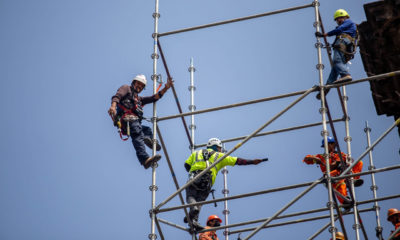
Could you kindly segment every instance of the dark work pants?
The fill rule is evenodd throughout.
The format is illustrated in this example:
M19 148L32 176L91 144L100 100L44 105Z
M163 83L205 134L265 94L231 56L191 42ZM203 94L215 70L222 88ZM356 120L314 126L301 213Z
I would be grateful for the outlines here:
M135 148L137 157L140 163L143 165L145 161L149 158L149 155L147 154L144 142L144 137L148 137L152 138L152 131L150 127L142 125L137 119L136 121L129 122L130 126L130 134L134 148Z
M210 193L211 189L211 187L205 188L204 190L202 189L198 189L192 184L193 185L189 185L186 189L186 200L188 204L194 203L202 201L205 201ZM201 207L199 204L198 206L190 207L190 210L189 215L192 220L198 221L199 215L199 214Z

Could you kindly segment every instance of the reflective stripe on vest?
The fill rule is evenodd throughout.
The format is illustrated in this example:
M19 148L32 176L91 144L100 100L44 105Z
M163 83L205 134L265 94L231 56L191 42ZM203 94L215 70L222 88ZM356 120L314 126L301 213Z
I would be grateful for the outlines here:
M210 164L209 165L209 160L215 152L216 154L216 158L213 160L218 159L219 153L215 151L208 152L208 150L207 149L203 149L201 150L196 152L196 158L194 163L200 162L201 161L205 161L206 163L206 168L208 168ZM199 159L199 152L201 152L203 156L203 159ZM216 171L218 171L215 165L214 167ZM209 156L205 159L205 155ZM206 152L207 154L204 153Z

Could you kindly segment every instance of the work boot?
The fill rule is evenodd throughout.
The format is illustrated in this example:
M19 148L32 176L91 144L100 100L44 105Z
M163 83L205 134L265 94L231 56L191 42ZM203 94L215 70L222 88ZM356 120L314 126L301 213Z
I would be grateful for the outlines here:
M316 99L321 100L321 95L319 92L316 96ZM330 89L330 88L326 89L325 90L325 96L329 93Z
M346 213L350 212L351 209L353 205L352 203L343 203L342 205L343 211L342 212Z
M151 149L153 148L153 143L151 138L149 137L144 137L144 141L145 145ZM161 147L157 139L156 140L156 151L160 151L161 149Z
M334 82L334 84L338 84L347 82L352 81L352 79L351 75L347 75L345 76L340 78Z
M354 186L356 187L358 187L362 186L364 182L363 179L354 179Z
M157 155L152 156L154 157L149 157L144 163L143 165L145 169L147 169L154 163L160 160L161 159L161 155L157 154Z
M199 224L196 220L193 220L192 223L193 227L195 231L200 231L204 229L204 227Z

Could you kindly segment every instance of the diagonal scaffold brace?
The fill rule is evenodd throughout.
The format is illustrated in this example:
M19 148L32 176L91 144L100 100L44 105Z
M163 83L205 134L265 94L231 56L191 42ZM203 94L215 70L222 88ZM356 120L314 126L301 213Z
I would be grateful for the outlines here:
M290 104L284 109L273 117L259 128L239 143L232 149L229 151L224 155L218 159L214 161L215 162L205 169L195 177L191 180L189 181L178 190L157 206L153 209L153 211L158 212L160 208L170 201L171 200L177 195L202 176L206 173L212 168L224 159L235 151L261 131L286 112L303 99L317 88L315 85L314 87L313 87L309 89L293 102Z
M172 78L170 74L169 69L167 65L166 60L163 53L160 43L160 41L158 41L157 44L162 60L165 70L169 79L173 79ZM179 113L181 114L183 113L177 94L174 86L172 83L171 88L173 92L174 98L178 108ZM182 122L184 126L185 131L190 144L190 148L192 148L193 144L190 135L184 116L181 116Z

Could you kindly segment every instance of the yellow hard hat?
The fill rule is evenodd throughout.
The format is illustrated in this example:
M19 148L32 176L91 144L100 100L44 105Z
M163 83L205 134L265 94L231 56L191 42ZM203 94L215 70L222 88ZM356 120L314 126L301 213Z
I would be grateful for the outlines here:
M344 240L345 238L343 234L344 233L338 232L335 234L336 239Z
M339 17L350 17L348 13L343 9L339 9L335 11L334 16L334 20L335 20Z

